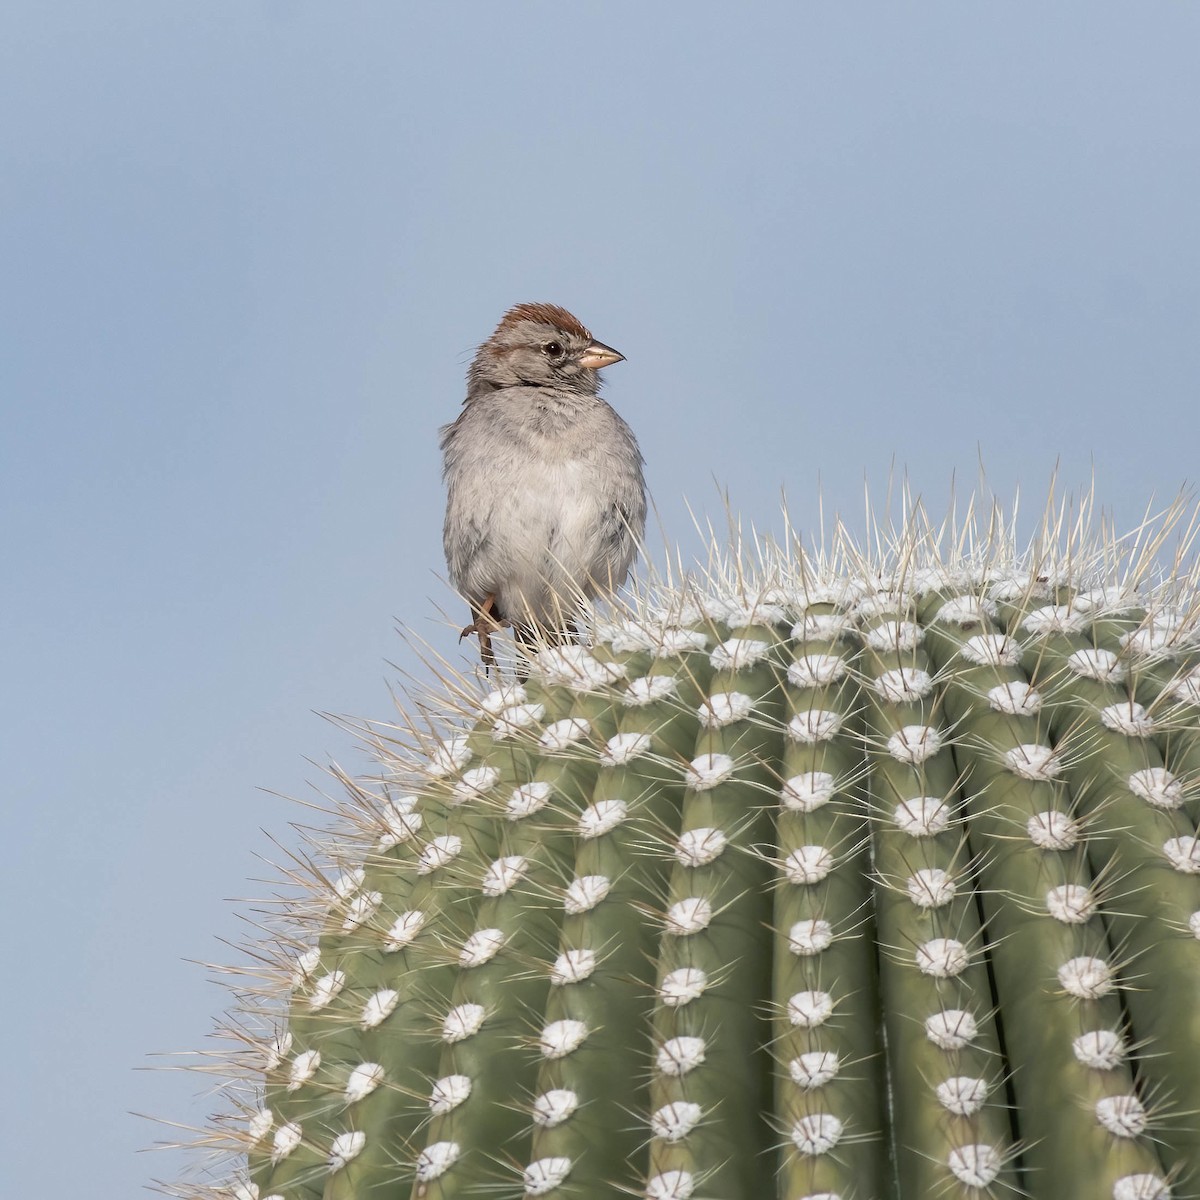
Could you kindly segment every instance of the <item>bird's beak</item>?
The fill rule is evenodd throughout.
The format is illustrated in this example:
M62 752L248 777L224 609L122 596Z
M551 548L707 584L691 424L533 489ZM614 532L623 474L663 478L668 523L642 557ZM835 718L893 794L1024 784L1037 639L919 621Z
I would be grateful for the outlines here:
M585 349L579 360L579 364L583 367L593 369L599 369L623 360L626 357L614 349L597 341L592 341Z

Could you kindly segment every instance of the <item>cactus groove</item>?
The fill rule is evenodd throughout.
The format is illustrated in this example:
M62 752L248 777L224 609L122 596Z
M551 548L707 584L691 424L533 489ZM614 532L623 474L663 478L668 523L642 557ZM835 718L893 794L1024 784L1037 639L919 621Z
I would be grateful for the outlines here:
M449 680L436 733L415 720L376 738L377 777L345 784L338 835L290 909L278 943L257 950L268 976L260 991L240 990L233 1109L221 1128L234 1160L229 1181L175 1187L177 1194L260 1200L587 1200L625 1195L660 1200L1001 1200L1172 1200L1200 1196L1200 623L1187 537L1165 569L1160 560L1176 511L1153 533L1124 543L1058 520L1019 555L1008 538L909 524L875 561L842 542L827 554L775 553L641 602L594 628L588 646L541 650L524 681L484 690L471 679Z

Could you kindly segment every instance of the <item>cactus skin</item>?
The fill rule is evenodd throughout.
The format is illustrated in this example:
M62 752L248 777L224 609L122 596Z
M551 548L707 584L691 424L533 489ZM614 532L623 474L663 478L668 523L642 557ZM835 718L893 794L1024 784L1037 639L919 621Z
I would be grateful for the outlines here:
M591 647L543 650L525 682L482 695L463 681L446 704L455 730L440 741L413 727L408 748L379 740L380 779L347 787L338 871L321 872L278 950L288 1009L258 1008L274 1020L263 1052L241 1021L248 1086L230 1145L242 1158L235 1182L176 1191L253 1200L456 1200L469 1197L844 1200L1010 1197L1146 1200L1200 1196L1200 632L1194 579L1149 588L1150 559L1115 561L1111 543L943 562L911 531L873 568L854 556L771 563L731 587L673 593L596 631Z

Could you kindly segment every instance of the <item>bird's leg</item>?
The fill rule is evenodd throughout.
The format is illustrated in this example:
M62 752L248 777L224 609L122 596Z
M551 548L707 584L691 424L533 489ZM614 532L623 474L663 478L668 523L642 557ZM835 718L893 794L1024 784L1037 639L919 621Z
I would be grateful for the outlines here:
M481 659L486 669L490 671L495 665L495 660L491 645L491 634L508 624L506 620L498 619L493 614L496 599L494 593L488 595L479 606L473 606L474 618L473 622L461 629L459 641L472 634L478 635Z

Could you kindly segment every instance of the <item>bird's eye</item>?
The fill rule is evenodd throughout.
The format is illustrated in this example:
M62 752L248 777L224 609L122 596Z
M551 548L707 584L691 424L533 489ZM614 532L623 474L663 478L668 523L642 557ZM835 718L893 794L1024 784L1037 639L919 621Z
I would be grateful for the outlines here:
M543 350L546 355L552 359L562 357L563 353L563 347L558 341L552 341L547 343L543 346Z

